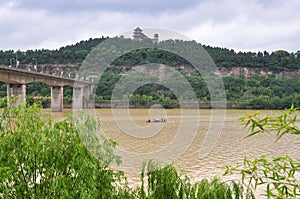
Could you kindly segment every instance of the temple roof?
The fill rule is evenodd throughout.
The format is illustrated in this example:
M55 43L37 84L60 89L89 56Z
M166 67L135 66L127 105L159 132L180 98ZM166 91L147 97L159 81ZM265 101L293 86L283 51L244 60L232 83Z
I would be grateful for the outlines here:
M134 28L134 31L141 31L143 30L139 27L138 26L135 30Z

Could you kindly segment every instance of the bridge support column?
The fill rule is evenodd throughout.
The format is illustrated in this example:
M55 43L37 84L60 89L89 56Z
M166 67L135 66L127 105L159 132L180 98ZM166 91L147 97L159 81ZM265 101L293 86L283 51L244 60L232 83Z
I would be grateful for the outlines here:
M90 86L87 86L83 87L74 87L73 90L73 108L77 109L90 108L94 108L94 104L92 104L89 98L91 91Z
M8 84L7 87L7 98L8 100L6 101L10 101L9 100L12 96L16 96L17 98L15 104L16 107L18 104L25 103L26 101L26 85L24 84Z
M83 88L78 87L74 87L73 90L73 108L78 109L82 109L83 107Z
M83 108L94 108L94 103L91 103L94 101L90 100L90 96L92 91L90 86L87 86L82 89L84 89L83 92Z
M54 112L62 112L63 110L63 87L61 86L52 86L51 89L51 111Z

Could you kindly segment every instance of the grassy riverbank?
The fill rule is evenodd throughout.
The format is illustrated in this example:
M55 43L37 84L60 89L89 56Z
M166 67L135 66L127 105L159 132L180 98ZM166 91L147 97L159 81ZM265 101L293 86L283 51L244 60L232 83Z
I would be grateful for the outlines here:
M121 164L120 158L113 153L116 143L101 137L102 141L99 146L99 139L92 133L99 128L97 121L84 113L75 118L70 116L59 122L52 121L49 117L41 116L40 108L36 105L26 107L22 106L15 108L10 106L3 110L0 133L0 145L1 149L0 158L0 198L115 198L138 198L142 199L151 198L213 198L217 199L224 198L253 198L250 192L246 191L239 183L224 183L217 179L209 180L192 183L188 176L178 171L171 165L162 168L155 164L150 162L146 164L141 171L141 187L129 188L125 175L120 171L115 171L110 168L110 164L115 163Z

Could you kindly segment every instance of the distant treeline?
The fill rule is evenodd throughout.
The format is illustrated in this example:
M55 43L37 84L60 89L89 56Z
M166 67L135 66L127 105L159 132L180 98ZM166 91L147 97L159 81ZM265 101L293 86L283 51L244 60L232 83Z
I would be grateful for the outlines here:
M226 98L228 102L237 102L238 105L230 108L255 109L284 109L289 108L293 103L296 107L300 107L300 79L284 78L277 79L273 76L269 77L256 77L249 79L242 77L223 77L224 87L225 85ZM167 108L179 108L179 101L190 95L189 91L180 93L180 96L176 96L170 89L158 84L147 84L140 87L133 93L123 96L122 100L130 100L130 104L136 107L146 107L154 103L158 103ZM122 76L123 75L108 72L103 75L98 84L94 98L98 102L108 102L112 97L115 86ZM185 76L194 90L198 100L204 102L210 102L210 94L205 82L201 76ZM34 97L41 97L49 102L50 90L50 86L40 83L27 84L27 97L30 103L32 102ZM64 87L64 93L65 101L71 105L72 100L72 87ZM0 97L5 98L6 96L6 86L4 83L0 83ZM157 78L141 74L135 77L138 82L138 78Z
M239 67L260 68L275 72L275 73L283 71L292 71L300 68L300 51L294 52L288 52L283 50L279 50L271 53L266 51L262 52L238 52L225 48L213 47L203 45L204 49L208 52L218 67L222 67L229 68L239 66ZM101 38L91 39L79 42L73 45L69 45L56 50L51 50L43 49L39 50L15 51L10 50L8 51L4 51L0 50L0 65L9 65L14 63L17 59L22 64L35 64L36 62L39 64L66 64L74 63L79 64L83 61L90 51L107 38L103 37ZM189 65L189 64L186 60L179 56L163 50L152 48L154 49L141 49L122 56L115 61L113 65L133 66L137 64L154 63L162 63L170 66ZM196 41L186 41L176 40L176 45L180 46L184 44L189 44L194 47ZM112 48L107 50L107 53L113 53L119 49ZM162 42L175 42L172 40ZM202 44L196 44L200 46Z
M252 109L284 109L289 108L293 103L296 107L300 107L300 79L284 78L275 78L274 76L264 77L256 77L249 79L241 76L239 77L223 77L223 79L226 95L227 102L238 102L239 105L231 108ZM178 100L184 100L184 97L190 95L189 90L180 94L180 96L176 96L171 90L161 85L153 84L147 84L140 87L131 95L127 96L132 104L139 106L143 106L148 102L157 102L168 108L179 107ZM105 73L99 82L97 87L96 94L100 99L109 100L111 99L112 93L115 88L115 85L121 77L121 75L112 73ZM194 90L198 100L208 102L211 100L210 94L204 79L200 76L184 76L188 81ZM147 76L143 76L143 78L154 78ZM173 84L177 84L175 80ZM169 81L172 81L170 77Z
M39 49L39 50L16 51L11 50L5 51L0 50L0 65L9 65L15 62L17 58L21 64L35 64L37 59L38 64L61 64L78 63L82 62L94 46L95 47L107 38L102 37L102 38L91 39L84 41L79 42L73 45L69 45L61 48L57 50Z

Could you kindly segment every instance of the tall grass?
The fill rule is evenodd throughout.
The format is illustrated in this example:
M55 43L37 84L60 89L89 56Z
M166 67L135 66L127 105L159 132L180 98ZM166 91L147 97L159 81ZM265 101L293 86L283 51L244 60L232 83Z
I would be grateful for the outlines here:
M242 185L238 183L233 181L229 183L222 182L217 178L210 180L205 179L199 182L192 183L189 177L180 173L176 169L173 165L169 165L161 168L156 164L150 161L143 166L141 173L141 178L142 184L138 191L140 199L188 199L232 199L251 199L255 198L251 190L245 190Z

